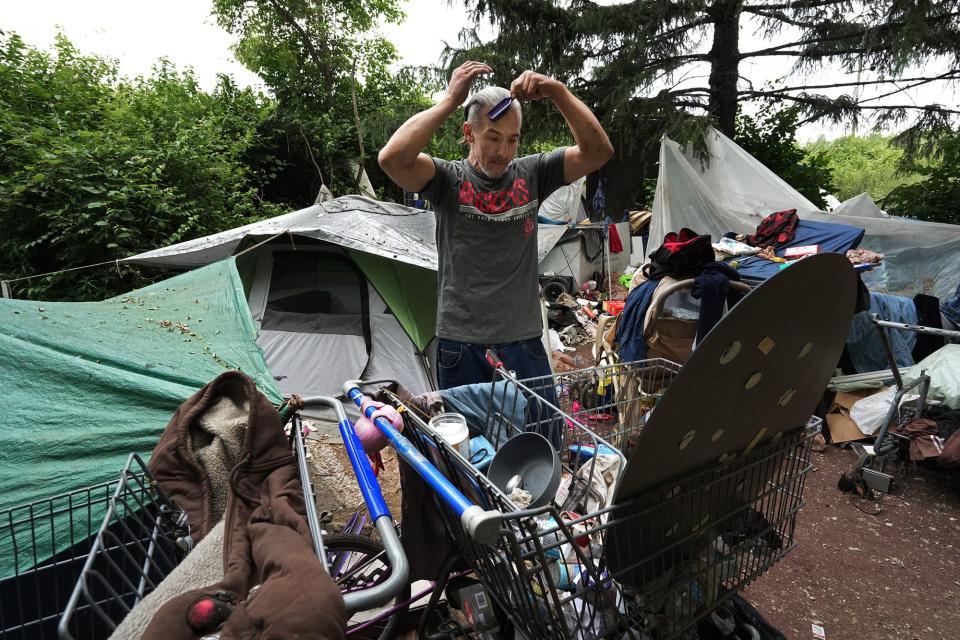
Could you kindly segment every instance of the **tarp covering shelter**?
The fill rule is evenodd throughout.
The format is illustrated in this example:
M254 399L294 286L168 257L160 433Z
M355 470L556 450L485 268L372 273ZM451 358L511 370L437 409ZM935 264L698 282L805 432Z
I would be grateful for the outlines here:
M879 267L863 275L864 282L872 290L910 296L922 292L944 298L952 294L960 280L960 226L894 217L883 218L825 213L723 134L712 129L707 132L705 140L709 157L702 160L695 156L692 148L685 149L665 136L661 144L659 172L654 202L648 253L659 247L666 232L687 227L717 239L727 232L752 233L764 216L776 211L796 209L801 220L841 224L864 229L865 235L860 246L885 254L886 259Z
M121 296L98 302L46 302L0 299L0 376L5 402L0 431L0 509L117 477L130 451L148 455L165 425L182 401L225 369L237 368L250 375L273 402L283 401L261 353L254 342L255 330L233 258L198 269Z
M838 215L857 217L876 218L890 218L889 214L879 208L868 193L864 192L853 197L845 201L835 208L832 213Z
M414 391L427 390L430 373L415 359L426 350L435 333L437 294L435 223L434 212L349 195L285 215L126 258L131 263L185 269L204 265L266 240L274 240L240 257L239 268L248 287L249 306L259 334L257 340L282 393L336 394L344 379L393 377ZM541 224L538 235L541 260L563 234L564 228Z

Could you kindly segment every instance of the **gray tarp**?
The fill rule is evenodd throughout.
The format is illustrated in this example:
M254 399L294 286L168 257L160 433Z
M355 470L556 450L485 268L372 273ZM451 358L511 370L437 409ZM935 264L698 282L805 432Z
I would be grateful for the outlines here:
M692 149L685 149L665 136L661 145L659 174L654 201L648 253L659 247L666 232L686 227L719 239L725 232L752 233L764 216L776 211L796 208L801 219L844 224L865 229L867 233L859 246L886 254L885 262L874 271L865 273L862 279L870 289L893 294L912 296L922 292L944 298L952 294L960 281L960 226L894 217L883 218L831 214L819 211L817 207L722 133L712 130L705 135L710 158L706 163L694 156Z
M347 248L377 255L408 264L435 270L437 266L434 212L409 208L399 204L380 202L358 196L345 196L322 204L252 224L128 257L121 261L163 267L187 269L206 265L232 255L246 238L266 238L285 233L322 240ZM542 260L563 234L565 227L557 225L540 225L538 231L538 259Z

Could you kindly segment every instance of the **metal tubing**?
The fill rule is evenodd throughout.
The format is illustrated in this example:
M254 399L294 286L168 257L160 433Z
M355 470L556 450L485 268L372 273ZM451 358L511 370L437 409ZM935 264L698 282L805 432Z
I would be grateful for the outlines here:
M364 498L385 549L391 570L388 578L381 584L361 591L345 594L344 599L348 613L374 608L387 603L407 584L409 569L408 561L404 553L391 516L371 468L361 453L362 447L341 403L334 398L323 396L303 398L304 406L323 405L333 408L338 418L342 436ZM326 551L321 551L320 560L326 565ZM315 511L307 508L308 517L311 511L316 519ZM303 455L297 455L301 461L305 459ZM316 540L322 536L316 535L314 539L317 547ZM299 436L296 441L302 446Z
M945 330L941 328L929 327L889 321L884 320L880 320L878 314L873 314L872 318L877 325L882 327L910 331L954 339L960 339L960 331Z
M480 507L471 503L437 468L431 464L409 440L401 434L385 419L379 417L373 422L387 437L390 443L394 448L440 496L455 512L472 538L482 544L492 544L499 534L501 514L496 510L485 511ZM364 395L358 386L367 383L359 381L346 381L343 386L343 393L361 408ZM364 415L369 419L377 409L369 405Z
M294 431L294 440L297 457L298 470L304 495L305 504L308 505L306 509L306 515L315 554L328 572L327 557L322 539L322 531L315 509L308 506L316 504L313 489L309 478L309 474L306 464L305 446L303 441L302 426L299 416L295 415L290 428Z
M390 566L390 573L388 578L381 584L355 592L351 592L344 595L344 601L348 615L358 611L370 610L388 604L408 582L409 574L409 564L402 547L392 519L388 516L382 516L374 522L385 550Z
M871 319L877 328L887 358L891 366L891 370L898 389L903 389L903 382L896 359L892 351L886 331L885 325L880 323L886 323L880 319L878 314L871 314Z

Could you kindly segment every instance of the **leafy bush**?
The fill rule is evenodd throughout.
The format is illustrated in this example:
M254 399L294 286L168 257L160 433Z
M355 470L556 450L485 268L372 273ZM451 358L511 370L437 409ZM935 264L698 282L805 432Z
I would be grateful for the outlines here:
M59 36L51 52L38 51L15 34L0 35L0 144L4 147L0 167L0 278L8 279L122 258L136 253L221 230L281 212L276 206L263 202L242 157L255 142L257 127L271 115L272 101L247 89L239 89L224 75L211 93L202 92L192 72L179 72L162 60L150 77L119 80L115 62L81 54L65 37ZM75 272L17 282L13 291L18 297L97 299L142 284L135 270L110 268Z
M937 163L911 164L906 167L920 177L919 181L899 186L893 189L882 203L891 214L938 222L960 224L960 154L960 137L955 137L944 142L942 156Z
M921 176L911 171L904 172L901 167L902 150L891 144L891 138L877 133L866 136L846 136L828 141L822 138L806 146L808 157L823 157L832 172L835 188L833 193L841 202L866 191L876 201L883 199L892 190L901 185L918 181Z

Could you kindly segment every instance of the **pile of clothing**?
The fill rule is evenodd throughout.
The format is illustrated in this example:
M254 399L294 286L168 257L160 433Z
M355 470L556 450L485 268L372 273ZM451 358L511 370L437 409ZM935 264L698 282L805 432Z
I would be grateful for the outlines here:
M685 228L678 232L667 233L661 246L650 255L650 262L641 270L644 280L634 286L618 319L613 342L623 362L659 357L679 363L685 362L696 343L702 340L723 315L725 309L739 301L743 294L730 289L729 281L739 281L740 277L736 270L724 263L715 261L714 251L710 237ZM652 317L662 302L656 293L666 291L666 286L691 278L695 280L691 295L700 301L697 321L693 323Z
M922 417L908 422L895 431L909 439L909 456L912 461L932 468L949 469L960 467L960 410L935 405L927 408Z

